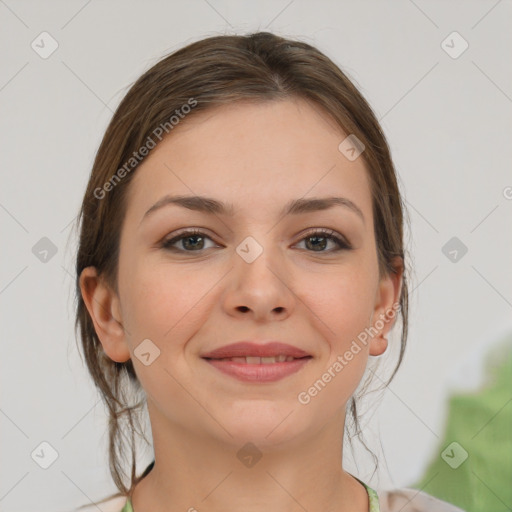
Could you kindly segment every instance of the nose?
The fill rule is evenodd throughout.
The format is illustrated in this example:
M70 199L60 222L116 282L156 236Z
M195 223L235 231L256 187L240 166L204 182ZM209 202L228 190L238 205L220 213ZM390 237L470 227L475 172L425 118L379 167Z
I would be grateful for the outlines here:
M273 251L265 248L261 254L253 261L249 263L235 252L233 257L234 261L234 266L228 276L229 281L223 297L223 307L227 314L238 317L249 316L256 322L265 322L286 319L292 312L296 304L296 296L291 287L290 270L286 266L278 250Z

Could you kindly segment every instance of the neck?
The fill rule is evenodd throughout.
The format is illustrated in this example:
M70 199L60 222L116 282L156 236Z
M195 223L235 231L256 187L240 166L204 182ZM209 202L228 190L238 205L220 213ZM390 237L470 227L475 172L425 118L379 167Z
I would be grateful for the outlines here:
M136 486L132 496L133 512L162 512L172 510L197 510L206 509L210 512L259 511L302 512L306 511L367 512L369 508L367 492L358 481L342 469L344 410L340 410L321 430L304 437L273 444L266 439L260 439L253 442L256 448L251 448L245 440L215 439L162 420L147 401L151 419L155 457L155 465L149 474Z

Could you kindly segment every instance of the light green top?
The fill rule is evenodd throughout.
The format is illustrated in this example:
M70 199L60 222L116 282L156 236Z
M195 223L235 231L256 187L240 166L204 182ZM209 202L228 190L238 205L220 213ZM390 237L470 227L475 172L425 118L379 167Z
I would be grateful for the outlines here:
M369 512L380 512L379 503L377 492L360 480L354 476L366 489L368 494L369 500ZM128 497L126 503L123 508L120 512L134 512L130 498Z

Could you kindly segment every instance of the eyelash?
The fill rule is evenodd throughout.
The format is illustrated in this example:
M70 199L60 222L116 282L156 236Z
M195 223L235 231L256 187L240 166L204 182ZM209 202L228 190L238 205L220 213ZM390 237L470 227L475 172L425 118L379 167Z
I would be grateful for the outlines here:
M318 236L332 240L338 245L338 249L323 251L306 251L308 252L329 253L347 250L352 250L352 246L344 239L336 235L335 231L328 229L317 229L306 234L300 241L301 242L306 239ZM191 229L181 233L173 238L165 240L161 243L161 248L174 252L189 253L195 253L193 252L201 253L207 249L202 249L195 251L189 251L182 249L178 249L172 246L177 242L188 237L199 236L213 240L203 232L197 229Z

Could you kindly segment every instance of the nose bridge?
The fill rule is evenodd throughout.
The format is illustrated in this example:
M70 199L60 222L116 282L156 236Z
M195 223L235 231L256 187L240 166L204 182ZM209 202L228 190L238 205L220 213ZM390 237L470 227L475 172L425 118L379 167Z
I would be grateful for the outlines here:
M274 311L290 311L293 304L293 296L286 278L286 270L279 247L271 242L272 235L249 235L239 243L235 250L233 274L234 283L229 289L226 306L230 310L252 310L256 316L264 316L270 314Z
M250 235L243 239L236 248L236 254L241 261L236 261L235 265L241 267L241 275L252 277L259 279L270 277L272 279L277 279L276 274L286 271L283 267L283 258L279 247L273 242L271 234L264 234L262 233L254 236Z

